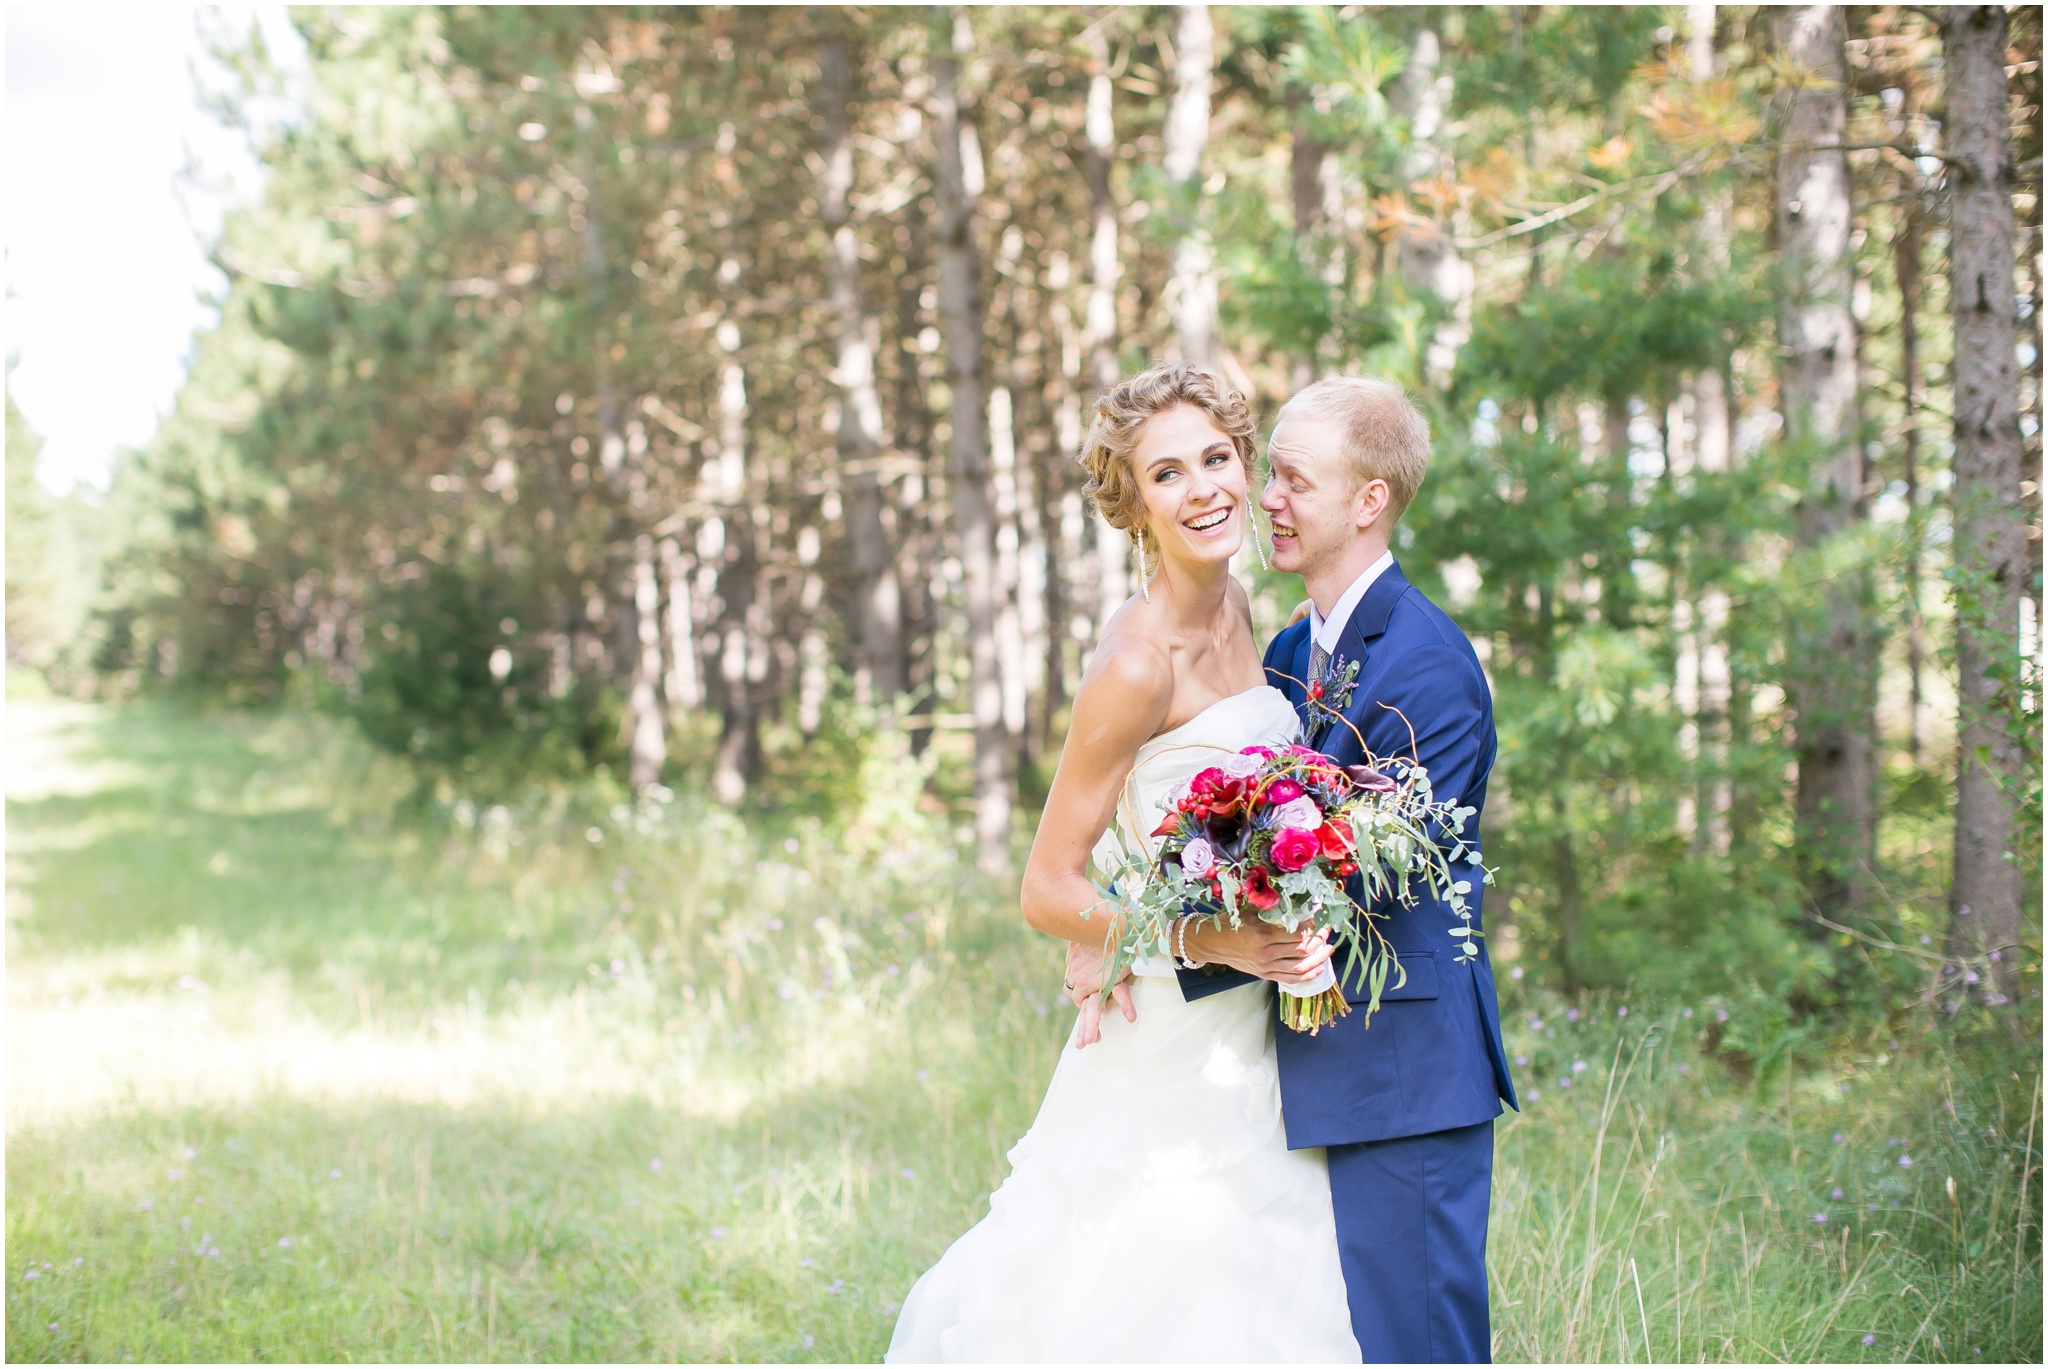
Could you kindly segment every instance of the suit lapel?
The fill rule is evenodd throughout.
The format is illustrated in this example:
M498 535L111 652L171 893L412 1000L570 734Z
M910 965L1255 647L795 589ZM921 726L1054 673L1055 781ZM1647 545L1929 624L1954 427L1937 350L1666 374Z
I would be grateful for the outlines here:
M1396 560L1370 587L1354 612L1343 639L1346 646L1355 640L1361 647L1385 634L1393 606L1409 586Z
M1359 663L1359 681L1344 715L1351 721L1351 728L1333 721L1321 737L1319 749L1335 756L1340 748L1354 752L1360 745L1352 729L1364 734L1375 709L1368 680L1370 661L1375 645L1386 632L1392 609L1409 587L1396 561L1374 581L1352 614L1339 641L1338 650L1332 662Z
M1309 666L1313 643L1313 636L1308 621L1303 620L1300 636L1295 646L1290 667L1292 678L1288 686L1289 698L1299 707L1305 700Z

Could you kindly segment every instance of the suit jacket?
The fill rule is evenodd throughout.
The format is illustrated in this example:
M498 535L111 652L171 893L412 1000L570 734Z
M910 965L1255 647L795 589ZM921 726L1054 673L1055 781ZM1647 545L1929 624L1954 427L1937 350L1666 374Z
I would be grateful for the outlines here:
M1289 1147L1340 1145L1431 1133L1492 1120L1506 1103L1518 1107L1501 1040L1496 992L1483 940L1477 961L1457 964L1449 905L1424 891L1413 908L1383 902L1381 929L1407 973L1402 987L1388 988L1368 1029L1358 1008L1313 1035L1277 1028L1277 1055ZM1412 753L1429 772L1435 797L1482 810L1496 746L1489 689L1471 644L1451 619L1406 581L1397 562L1372 583L1345 628L1331 664L1362 663L1346 714L1375 756L1408 757ZM1311 636L1306 619L1277 634L1263 658L1269 681L1300 707L1308 677ZM1179 971L1185 997L1193 999L1253 981L1241 972ZM1342 765L1362 762L1358 738L1341 723L1333 723L1318 746ZM1469 901L1475 927L1481 926L1481 885L1476 879ZM1478 813L1464 831L1476 846ZM1363 884L1354 877L1349 891L1363 901Z

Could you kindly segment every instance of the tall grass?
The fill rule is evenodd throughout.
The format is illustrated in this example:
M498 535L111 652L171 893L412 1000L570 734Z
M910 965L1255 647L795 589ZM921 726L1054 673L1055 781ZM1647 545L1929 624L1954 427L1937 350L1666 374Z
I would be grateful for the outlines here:
M1883 1041L1828 1068L1786 1073L1761 1087L1701 1056L1695 1018L1670 1010L1649 1023L1608 1004L1583 1031L1520 1020L1516 1036L1532 1060L1528 1112L1502 1127L1492 1246L1498 1357L1613 1361L2038 1360L2041 1334L2037 1055L2010 1042Z
M595 784L535 791L519 804L408 803L409 776L317 719L39 703L9 705L7 1346L14 1359L873 1359L909 1282L979 1215L1033 1113L1067 1027L1054 948L1021 930L1004 897L960 860L906 757L871 749L856 814L748 823L682 798L633 804ZM1554 1001L1511 996L1510 1038L1532 1101L1501 1124L1492 1247L1497 1356L1503 1359L2040 1358L2038 1052L1998 1035L1956 1040L1916 1026L1758 1081L1712 1050L1715 1007Z

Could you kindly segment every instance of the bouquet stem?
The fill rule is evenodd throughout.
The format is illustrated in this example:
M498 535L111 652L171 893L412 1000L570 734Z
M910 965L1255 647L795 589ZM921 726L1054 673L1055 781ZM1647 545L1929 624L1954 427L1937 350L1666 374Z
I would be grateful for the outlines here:
M1328 988L1311 996L1300 997L1284 992L1279 996L1281 1018L1284 1025L1297 1032L1306 1031L1313 1036L1325 1025L1349 1013L1350 1007L1340 987L1334 983Z

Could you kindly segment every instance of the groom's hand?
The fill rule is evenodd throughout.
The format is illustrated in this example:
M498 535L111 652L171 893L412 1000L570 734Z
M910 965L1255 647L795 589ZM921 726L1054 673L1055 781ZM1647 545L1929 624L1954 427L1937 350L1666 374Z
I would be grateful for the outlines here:
M1335 953L1328 936L1305 928L1294 933L1250 917L1239 928L1202 924L1189 927L1186 939L1187 957L1200 963L1224 965L1259 978L1280 982L1302 982L1316 977Z
M1076 1041L1077 1049L1099 1042L1102 1005L1100 996L1104 959L1099 948L1068 942L1064 978L1064 990L1081 1014ZM1137 1015L1131 993L1130 975L1128 969L1111 991L1113 1001L1129 1022L1135 1022Z

